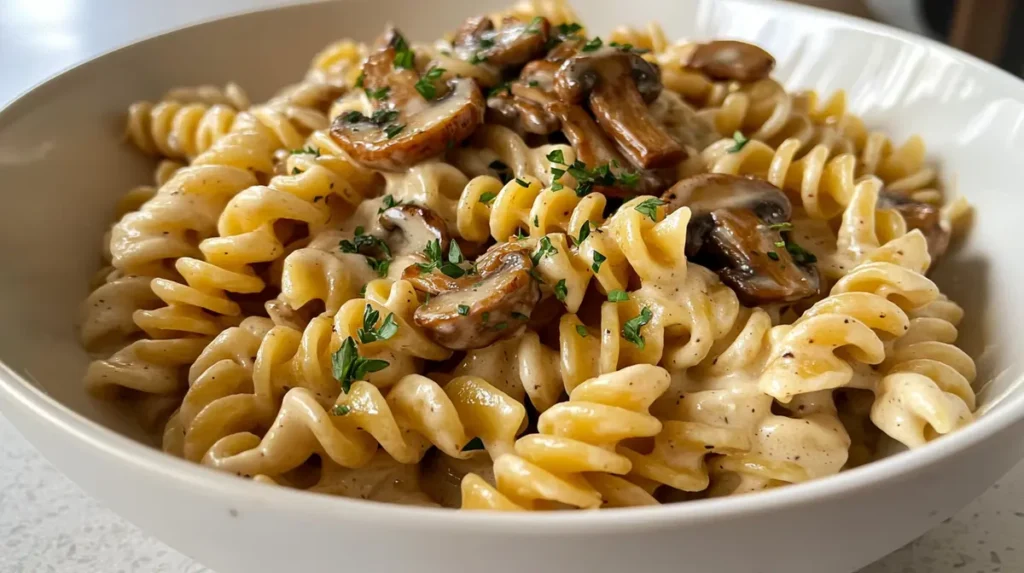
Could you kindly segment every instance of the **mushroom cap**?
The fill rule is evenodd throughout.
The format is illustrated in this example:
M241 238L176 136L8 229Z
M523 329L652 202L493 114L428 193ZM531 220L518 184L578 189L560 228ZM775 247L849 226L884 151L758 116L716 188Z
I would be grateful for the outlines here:
M555 89L562 100L571 103L581 103L602 80L608 82L621 82L630 77L646 104L652 103L663 89L658 68L635 53L625 51L610 47L605 47L591 52L579 52L563 62L555 75Z
M543 54L550 30L550 24L546 18L541 17L529 22L524 22L514 17L503 18L501 29L495 29L491 19L485 16L475 16L467 19L457 31L453 42L455 54L461 59L471 61L475 59L500 68L520 66Z
M540 298L540 288L530 273L533 267L528 247L514 243L504 243L490 250L477 261L477 275L446 281L448 287L415 310L414 320L434 342L451 349L462 350L484 347L500 339L514 335L526 322Z
M661 196L669 212L684 206L691 209L691 220L687 232L686 254L696 262L717 272L724 283L731 287L744 304L753 305L777 302L791 302L812 296L818 292L820 282L816 267L798 263L790 252L783 234L771 225L787 222L791 216L791 202L780 189L763 180L724 174L701 174L680 181Z
M688 256L693 256L700 250L714 221L708 215L716 210L731 209L749 209L768 225L789 221L792 211L791 202L781 190L764 180L727 174L708 173L681 179L661 196L668 214L685 205L691 210L691 222L688 230L686 251Z
M924 235L927 241L929 254L934 262L948 250L951 237L951 230L942 223L941 210L937 206L913 200L897 192L883 190L879 197L879 208L892 208L901 214L910 230L919 229Z
M382 170L401 170L443 153L452 144L468 138L483 121L485 103L482 94L474 81L466 77L448 81L449 91L447 95L431 103L416 113L408 114L401 111L391 125L404 127L390 138L386 130L372 121L344 114L336 118L330 130L330 137L352 157L365 165Z
M421 252L426 244L434 240L438 240L442 252L447 252L449 248L450 238L445 221L431 209L416 205L401 204L385 209L378 217L379 224L388 234L384 239L394 256L406 255Z
M776 64L772 55L756 45L734 40L716 40L698 45L691 55L685 66L703 73L714 79L732 81L749 82L767 78Z

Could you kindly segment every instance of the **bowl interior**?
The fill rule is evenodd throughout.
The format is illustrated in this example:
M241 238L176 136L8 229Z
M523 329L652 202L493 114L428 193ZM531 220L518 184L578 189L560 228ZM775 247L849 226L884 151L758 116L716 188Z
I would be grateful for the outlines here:
M0 187L6 212L0 235L6 248L0 250L0 359L23 379L77 413L124 434L142 438L134 424L109 405L87 398L80 381L88 359L78 346L74 322L90 276L99 266L100 241L118 197L132 186L149 182L154 165L122 140L125 111L135 99L155 99L172 86L237 81L258 101L301 76L313 54L332 40L348 37L369 41L392 20L412 39L427 40L455 27L466 16L502 7L503 1L446 1L443 11L431 2L376 0L303 5L216 21L161 36L116 51L72 70L39 87L0 114ZM1012 238L1019 218L1012 208L1019 183L1014 159L1024 150L1024 107L1020 83L997 70L972 63L959 54L873 26L826 27L818 24L835 17L814 11L795 21L770 4L714 0L633 0L627 10L614 0L593 0L579 14L592 33L607 34L614 26L659 20L670 38L733 37L755 42L772 52L779 63L777 74L789 88L813 88L824 94L845 88L851 110L864 118L869 127L885 129L897 144L914 133L922 135L947 187L966 195L976 210L969 236L933 273L945 293L966 308L959 344L977 360L983 410L1000 407L1001 398L1018 391L1022 360L1012 349L1022 347L1024 306L1014 302L1024 274L1019 264L1022 244Z

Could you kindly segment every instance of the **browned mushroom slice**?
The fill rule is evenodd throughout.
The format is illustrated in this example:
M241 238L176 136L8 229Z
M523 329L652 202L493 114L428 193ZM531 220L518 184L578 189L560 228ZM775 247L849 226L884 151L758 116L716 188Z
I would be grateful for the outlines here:
M577 54L564 62L555 75L555 89L561 99L570 104L579 104L588 99L591 110L602 128L630 158L633 164L648 169L674 166L686 156L684 149L660 127L648 111L647 104L657 98L662 88L657 68L636 55L613 48L603 48L593 52Z
M520 245L506 243L491 250L477 261L478 274L456 280L458 288L448 289L418 308L413 319L434 342L451 349L463 350L483 347L514 334L526 323L540 297L540 289L529 273L533 267L528 248Z
M716 40L699 45L691 54L685 66L703 73L714 79L745 82L750 82L766 78L774 68L775 60L769 53L757 46L743 42L730 40Z
M902 215L909 229L919 229L927 239L928 250L933 262L942 256L947 250L951 236L951 230L942 224L940 208L933 205L913 200L895 192L883 190L880 195L879 207L895 209Z
M546 18L538 17L527 23L512 17L504 18L501 29L495 30L490 18L482 16L468 18L457 31L454 41L454 53L461 59L475 63L485 62L500 68L520 66L541 55L544 51L550 30L550 26Z
M442 218L429 208L413 205L397 205L384 210L378 217L379 224L388 233L383 239L388 245L393 256L406 255L422 251L424 245L434 240L438 240L442 252L448 252L450 240L446 224Z
M546 110L543 105L532 100L514 95L509 92L503 92L488 98L486 119L487 123L494 123L508 127L521 135L528 134L548 135L558 130L560 126L559 119Z
M705 174L681 180L662 196L669 212L684 206L691 208L692 216L687 235L686 254L695 262L716 271L724 282L736 291L739 298L746 305L796 301L814 295L820 287L819 277L811 256L789 241L785 226L791 215L791 203L780 189L763 180L722 174Z
M364 87L370 95L376 110L368 117L356 111L345 113L335 119L330 131L332 138L353 158L370 167L387 170L400 170L442 153L451 145L467 138L483 121L485 103L477 84L470 79L458 78L447 81L437 93L442 95L435 100L426 100L414 87L420 78L414 70L395 66L397 44L405 54L408 49L400 34L395 33L389 45L371 55L363 67Z

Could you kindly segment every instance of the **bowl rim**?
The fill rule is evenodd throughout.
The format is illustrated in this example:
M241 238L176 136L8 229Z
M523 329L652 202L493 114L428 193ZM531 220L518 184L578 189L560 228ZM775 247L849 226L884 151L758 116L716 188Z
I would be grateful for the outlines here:
M489 533L558 536L615 532L625 528L641 530L698 523L707 523L770 512L792 506L854 496L884 481L905 480L994 436L1024 418L1024 390L1021 379L1010 384L1016 389L998 399L1003 403L966 427L911 451L903 452L831 476L743 496L707 499L648 507L620 508L596 512L546 512L540 517L531 512L519 513L453 510L442 508L407 506L318 494L281 487L270 487L172 456L129 438L83 416L48 395L0 361L0 402L28 416L35 416L82 445L120 461L153 479L184 487L225 503L270 511L337 516L346 514L346 509L359 520L383 524L409 523L451 533L479 533L483 523ZM739 5L770 6L782 14L827 23L836 28L856 30L906 44L925 47L982 74L1001 94L1011 93L1024 102L1024 82L996 66L936 41L875 22L814 7L769 0L715 0ZM299 10L331 2L327 0L301 0L280 6L239 11L189 23L119 46L59 71L21 93L0 107L0 131L34 106L33 100L45 90L56 89L74 73L122 50L194 27L210 25L272 11Z

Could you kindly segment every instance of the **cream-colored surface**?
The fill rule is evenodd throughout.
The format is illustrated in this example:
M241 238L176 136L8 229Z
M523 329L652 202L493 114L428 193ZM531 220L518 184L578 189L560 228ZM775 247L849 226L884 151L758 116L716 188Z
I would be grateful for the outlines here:
M478 130L466 146L398 173L377 173L351 159L330 137L323 109L371 111L351 79L368 47L341 39L314 57L303 80L261 104L251 105L242 87L175 87L159 103L137 102L128 109L126 139L145 154L187 166L158 169L159 189L112 224L103 281L80 312L82 343L97 356L86 371L85 386L96 397L118 398L150 428L180 399L162 432L164 452L243 476L306 490L291 474L317 472L311 458L353 472L388 456L400 464L418 465L433 446L454 460L474 456L461 448L478 437L494 463L492 484L472 472L463 479L463 509L651 506L660 487L663 499L743 493L832 475L846 467L853 444L847 428L871 424L901 444L917 448L974 420L974 361L954 344L962 311L924 276L931 263L924 236L877 203L882 186L943 204L919 136L900 146L847 111L844 91L823 100L813 90L792 95L771 78L743 84L717 81L682 65L693 44L669 42L658 23L641 30L623 29L610 39L646 47L665 73L666 94L654 115L673 132L685 133L692 152L679 174L718 173L762 177L796 198L797 218L839 228L834 243L822 240L830 295L805 311L772 307L745 309L715 274L686 260L688 207L669 213L654 196L635 196L606 216L608 198L563 175L576 156L565 144L532 148L515 132L493 124ZM394 202L425 206L441 217L452 234L468 241L518 244L532 253L542 295L563 304L557 348L548 348L531 329L469 354L455 372L436 368L453 353L431 341L412 316L425 297L398 273L415 259L399 260L375 281L369 263L334 246L380 226L373 217L385 194ZM340 388L330 366L345 343L381 367ZM252 316L234 299L279 286L269 319ZM602 302L598 321L578 314L592 276L599 294L623 293L624 300ZM577 21L564 2L537 0L514 8L532 18L552 9ZM871 407L839 411L833 390L860 389ZM542 414L535 434L513 441L525 426L525 397ZM363 339L381 316L396 327L386 340ZM634 317L647 317L631 341L625 331ZM324 314L309 318L309 301L323 302ZM301 94L343 94L334 104ZM495 161L512 173L505 185L496 176ZM189 368L188 388L180 395L179 373ZM864 455L855 464L871 458L867 439L856 443ZM145 296L145 278L159 303ZM321 484L331 467L320 465Z

